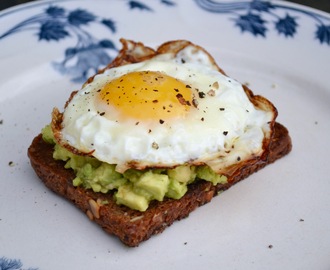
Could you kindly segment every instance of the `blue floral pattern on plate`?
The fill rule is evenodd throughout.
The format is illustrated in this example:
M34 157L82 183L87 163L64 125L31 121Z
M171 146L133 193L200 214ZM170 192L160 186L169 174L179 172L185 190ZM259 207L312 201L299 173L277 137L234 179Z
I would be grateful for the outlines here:
M55 5L51 5L42 12L24 20L16 25L0 36L0 40L10 35L23 31L30 30L32 26L37 26L39 41L43 40L48 42L55 41L60 41L69 37L75 37L77 41L75 45L66 49L64 53L64 57L63 61L53 63L53 67L62 74L70 76L72 81L82 83L91 75L97 72L97 70L109 63L113 59L109 56L108 51L118 51L113 41L109 39L104 39L100 40L94 37L87 29L89 24L93 23L102 25L108 29L112 33L116 33L117 29L116 23L111 19L101 18L87 10L81 9L68 10L60 6ZM154 12L151 7L139 1L126 1L130 10L136 9ZM167 0L161 0L160 3L169 6L175 6L174 2ZM75 62L72 66L71 62Z
M329 18L316 13L310 10L305 10L270 1L263 1L259 0L245 1L215 2L212 0L195 0L196 3L203 9L210 12L222 14L229 14L235 17L231 19L235 22L235 26L239 27L242 32L248 32L256 36L266 37L266 33L270 30L269 23L274 22L274 27L278 34L283 35L286 37L293 37L297 32L299 24L298 23L299 18L297 15L302 15L307 16L314 20L316 24L315 38L322 44L323 43L330 45L330 22ZM285 16L280 16L275 13L280 10L286 11Z
M62 61L53 63L53 67L62 74L70 76L71 80L75 82L83 82L92 74L112 60L108 53L112 51L118 51L113 41L107 38L99 40L88 31L88 26L93 23L102 25L109 30L113 34L117 32L117 26L114 20L107 18L101 18L87 10L81 9L68 10L58 5L51 5L42 12L24 20L11 28L6 32L0 36L0 40L10 35L24 31L30 30L32 26L37 26L39 40L43 40L49 42L54 41L58 42L69 37L76 37L76 43L72 46L67 48L64 53L64 58ZM293 6L289 6L269 1L256 0L248 1L243 1L215 2L212 0L195 0L196 4L201 8L209 12L222 14L233 15L230 18L241 31L250 33L254 36L261 36L265 38L272 22L274 28L278 34L293 38L297 33L299 25L299 15L307 16L314 20L316 24L315 38L322 44L330 45L330 22L329 18L318 14L310 10L304 10ZM130 10L137 9L149 12L154 12L151 7L141 1L125 1ZM168 0L159 0L161 4L168 6L175 6L176 2ZM275 12L281 10L286 12L285 16L280 16Z
M21 261L16 259L9 259L5 257L0 257L0 269L3 270L37 270L37 268L23 268L23 265Z

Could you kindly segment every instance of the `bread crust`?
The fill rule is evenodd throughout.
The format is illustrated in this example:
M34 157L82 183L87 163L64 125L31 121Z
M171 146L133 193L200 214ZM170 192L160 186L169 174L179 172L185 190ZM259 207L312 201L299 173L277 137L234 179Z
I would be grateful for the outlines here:
M53 145L47 143L43 141L41 134L35 137L31 145L28 149L28 154L32 166L38 176L45 185L51 190L70 201L85 213L90 219L94 221L108 233L116 236L125 244L131 247L135 247L155 234L161 233L176 220L180 220L188 216L194 209L207 203L222 190L226 190L238 182L255 172L289 153L292 147L291 139L287 129L279 123L275 123L274 130L274 135L271 141L267 159L256 161L248 164L244 163L229 179L228 183L224 185L220 184L214 186L209 182L199 180L195 183L189 185L188 191L180 200L168 199L168 198L161 202L153 201L145 212L136 211L124 206L117 205L112 197L112 193L104 194L95 192L79 187L74 187L72 181L75 176L73 170L64 168L64 162L52 159Z

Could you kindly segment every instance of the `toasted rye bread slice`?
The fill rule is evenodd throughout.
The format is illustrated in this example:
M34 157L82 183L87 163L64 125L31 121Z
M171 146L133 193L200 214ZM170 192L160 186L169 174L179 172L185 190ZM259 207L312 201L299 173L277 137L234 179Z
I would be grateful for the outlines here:
M145 212L141 212L117 205L113 199L111 193L107 194L98 193L71 185L75 175L71 169L64 169L64 162L54 160L52 156L53 150L53 146L44 142L40 134L35 138L28 150L28 154L32 166L39 177L49 189L72 202L107 232L116 236L125 244L131 247L137 246L143 241L147 240L153 235L163 232L165 228L169 226L175 221L187 217L193 210L202 205L209 202L219 191L227 189L239 181L247 177L258 170L284 156L290 152L292 147L291 139L287 130L283 125L276 123L273 137L271 143L267 160L261 160L243 165L228 180L228 184L214 186L209 182L200 180L195 183L190 185L187 193L180 200L166 199L163 202L153 201Z

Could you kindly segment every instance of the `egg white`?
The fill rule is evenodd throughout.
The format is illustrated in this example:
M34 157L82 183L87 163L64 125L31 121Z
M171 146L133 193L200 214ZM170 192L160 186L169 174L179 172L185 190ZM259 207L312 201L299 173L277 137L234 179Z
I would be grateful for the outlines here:
M124 171L132 166L139 169L147 167L171 167L181 164L197 164L202 162L216 167L218 171L227 166L261 152L265 131L268 127L268 123L273 117L272 113L257 109L250 101L240 83L222 74L210 64L208 58L191 52L191 48L187 47L178 54L162 54L140 63L130 64L109 69L95 76L93 81L83 87L72 99L64 111L61 134L64 141L81 152L92 152L93 157L110 164L117 164L117 171ZM159 71L182 81L190 86L198 104L196 108L192 108L184 119L174 118L166 121L162 124L157 121L138 121L134 119L118 120L116 109L110 107L104 115L100 114L104 108L97 102L97 91L109 81L134 71Z

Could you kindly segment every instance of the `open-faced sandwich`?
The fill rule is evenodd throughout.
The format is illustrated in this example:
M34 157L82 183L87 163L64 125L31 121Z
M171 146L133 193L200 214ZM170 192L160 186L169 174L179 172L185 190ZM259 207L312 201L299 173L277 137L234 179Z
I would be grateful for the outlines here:
M113 62L88 80L79 91L72 92L62 111L54 108L51 121L33 141L27 152L34 170L47 187L71 201L107 232L115 235L128 246L136 246L153 235L161 232L175 221L186 217L196 208L210 201L215 195L290 152L292 143L287 129L276 121L277 111L273 104L265 98L254 94L245 86L226 75L218 66L210 54L201 47L184 40L166 42L155 50L137 42L121 39L123 47Z

